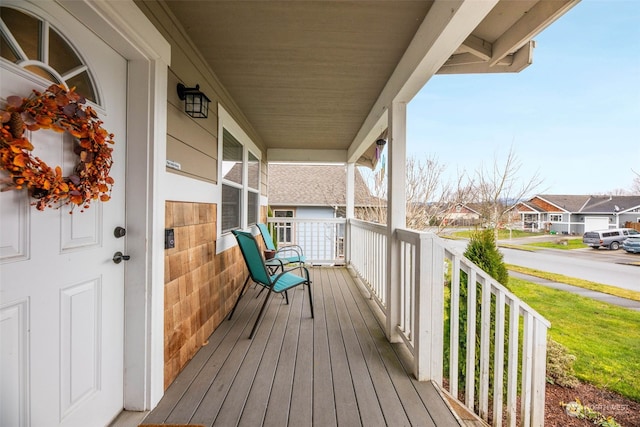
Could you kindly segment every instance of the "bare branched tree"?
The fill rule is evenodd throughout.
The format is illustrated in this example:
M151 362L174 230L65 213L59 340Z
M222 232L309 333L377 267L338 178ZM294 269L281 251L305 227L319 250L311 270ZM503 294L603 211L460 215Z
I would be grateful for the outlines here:
M631 188L631 194L634 195L640 195L640 173L639 173L635 171L632 172L636 175L634 178Z
M423 230L430 227L436 227L439 232L446 224L444 211L457 203L466 203L473 187L465 172L457 173L457 179L455 183L445 181L443 175L447 167L440 163L433 154L422 159L411 157L407 159L406 168L406 226L411 229L418 230ZM368 182L374 196L381 200L387 200L387 185L385 161L383 157L380 169L369 174ZM382 223L386 223L386 206L375 206L366 211L367 217L363 219Z
M497 231L500 226L508 222L508 214L516 205L539 189L543 182L538 172L528 179L523 179L518 175L522 165L511 147L505 160L501 163L496 156L493 163L489 168L482 166L476 171L475 200L480 204L482 216L488 221L488 225L496 230L496 240L497 238Z
M451 189L442 181L442 175L446 168L444 165L439 164L435 157L431 156L422 161L413 157L407 158L406 171L406 198L407 202L406 211L406 224L408 228L416 230L423 230L432 225L440 212L442 211L451 193Z

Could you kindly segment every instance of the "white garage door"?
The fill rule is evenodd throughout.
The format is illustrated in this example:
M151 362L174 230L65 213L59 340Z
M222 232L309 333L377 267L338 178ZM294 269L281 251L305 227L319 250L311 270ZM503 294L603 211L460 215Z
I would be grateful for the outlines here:
M585 220L585 232L595 230L605 230L609 228L609 218L605 217L590 217L592 218L587 217Z

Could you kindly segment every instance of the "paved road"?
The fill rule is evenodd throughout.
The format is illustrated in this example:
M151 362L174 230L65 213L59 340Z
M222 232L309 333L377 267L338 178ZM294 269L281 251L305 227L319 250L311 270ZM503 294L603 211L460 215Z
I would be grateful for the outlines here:
M563 250L546 249L534 251L528 251L505 248L501 248L506 263L564 275L640 292L640 255L627 253L622 250L614 251L586 249L571 250L567 251ZM466 247L467 241L463 240L450 241L455 248L462 253ZM522 241L514 239L508 243L515 244L522 244ZM507 243L507 241L502 241L498 243Z

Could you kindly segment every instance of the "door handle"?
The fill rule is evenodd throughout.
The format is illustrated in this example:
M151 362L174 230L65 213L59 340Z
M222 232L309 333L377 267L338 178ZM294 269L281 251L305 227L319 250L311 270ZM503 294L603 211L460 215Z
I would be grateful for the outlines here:
M122 260L127 261L131 258L130 257L129 255L125 255L121 252L119 251L115 253L112 260L113 260L113 262L117 264L121 263Z

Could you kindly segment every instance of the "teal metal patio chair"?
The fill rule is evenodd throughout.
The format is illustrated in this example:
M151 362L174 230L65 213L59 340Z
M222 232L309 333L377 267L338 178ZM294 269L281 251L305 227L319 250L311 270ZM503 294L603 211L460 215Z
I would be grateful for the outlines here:
M257 226L259 230L266 248L267 250L275 252L275 263L279 261L286 265L287 264L296 263L300 263L304 264L306 260L302 248L298 245L288 245L276 250L272 236L267 227L264 223L259 223Z
M251 233L234 230L233 233L237 241L243 256L246 265L249 271L249 275L245 281L228 319L230 320L243 294L250 279L268 291L250 334L249 339L253 337L270 297L272 293L285 293L286 303L289 303L286 291L300 285L307 285L308 289L311 314L312 319L314 317L311 286L308 269L301 263L297 267L275 274L271 274L262 256L260 248L255 238ZM297 270L300 270L300 275L292 273Z

